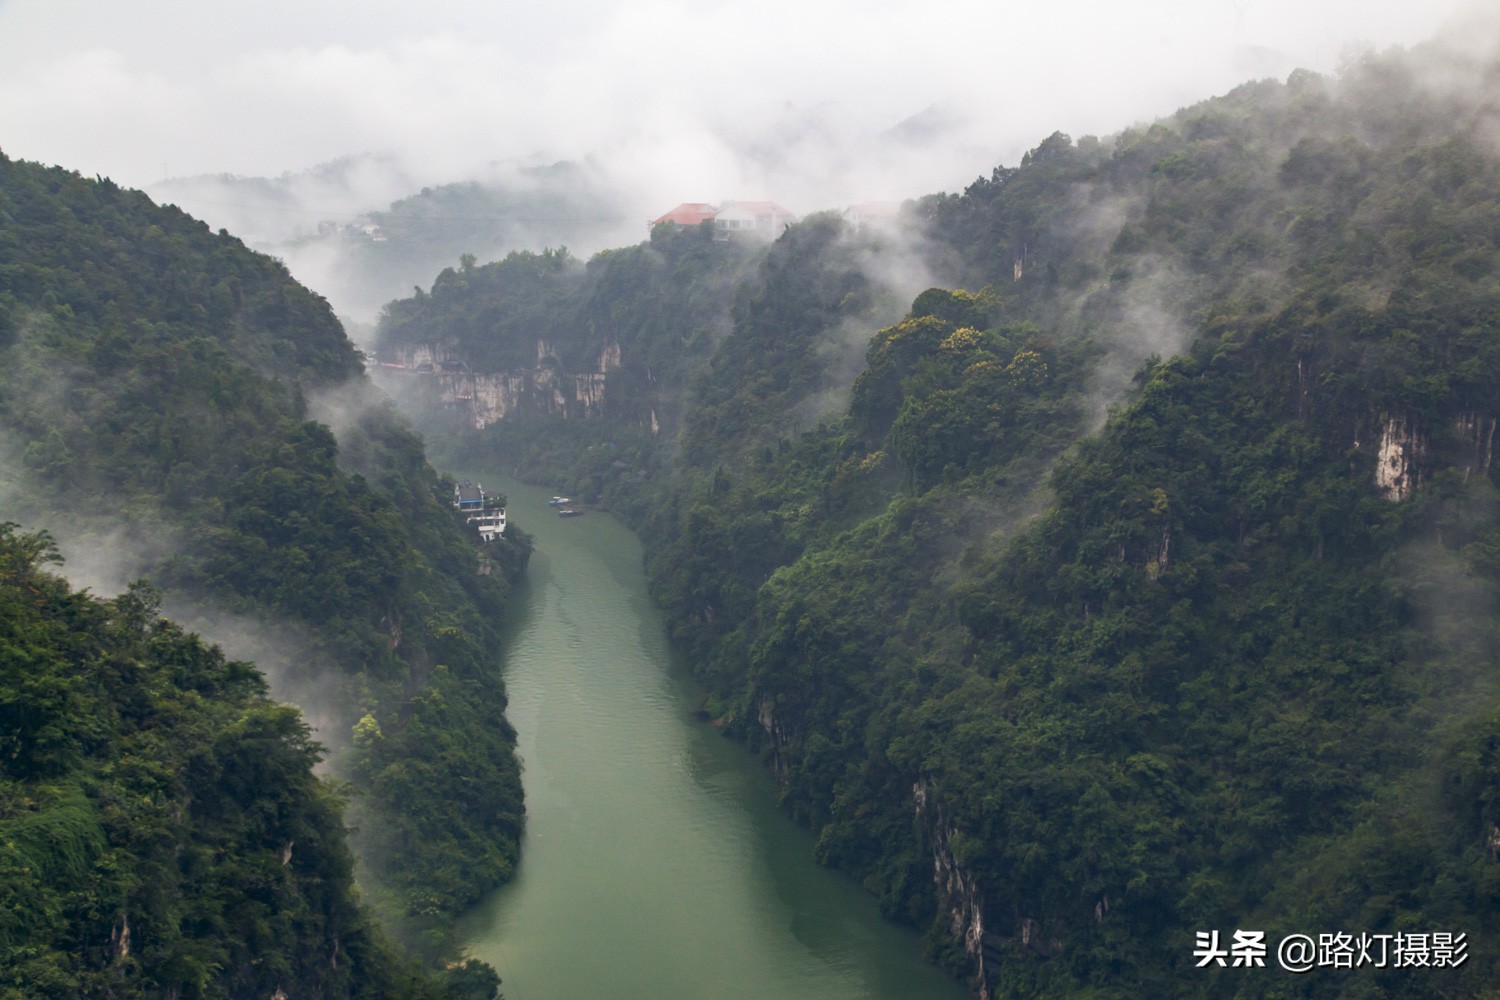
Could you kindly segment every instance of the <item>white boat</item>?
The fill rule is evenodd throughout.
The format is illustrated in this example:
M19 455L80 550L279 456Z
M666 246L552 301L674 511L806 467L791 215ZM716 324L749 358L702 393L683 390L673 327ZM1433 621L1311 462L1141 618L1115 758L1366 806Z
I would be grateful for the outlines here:
M554 496L548 501L551 506L560 506L571 502L571 498L560 496Z

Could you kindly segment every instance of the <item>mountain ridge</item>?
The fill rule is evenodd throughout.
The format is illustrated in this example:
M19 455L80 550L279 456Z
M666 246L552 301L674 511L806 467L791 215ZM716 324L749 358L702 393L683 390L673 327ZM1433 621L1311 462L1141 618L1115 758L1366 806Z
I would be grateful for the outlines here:
M465 343L529 366L531 345L493 335L526 311L573 333L552 356L600 331L579 317L611 316L624 368L675 332L659 301L617 295L616 274L666 274L680 249L747 256L723 285L652 283L672 303L713 299L717 315L672 382L682 417L654 432L633 416L641 390L608 372L591 416L522 410L476 432L428 408L418 419L455 452L501 458L568 495L603 499L641 526L653 588L719 725L767 757L789 810L818 833L817 856L864 879L890 916L928 926L933 952L988 997L1122 992L1169 996L1482 995L1488 974L1493 810L1496 482L1493 454L1500 313L1500 181L1493 60L1444 41L1356 60L1338 76L1255 82L1114 137L1055 135L962 192L909 201L900 229L877 234L812 216L766 247L729 249L702 234L663 229L647 244L597 256L564 287L498 304L447 271L431 294L393 304L379 343ZM1271 942L1294 933L1468 933L1466 963L1417 975L1371 968L1288 979L1269 969L1195 971L1197 933L1259 927ZM871 259L919 260L940 284L892 314ZM864 370L839 362L863 323ZM464 324L493 307L498 324ZM476 268L497 276L523 261Z

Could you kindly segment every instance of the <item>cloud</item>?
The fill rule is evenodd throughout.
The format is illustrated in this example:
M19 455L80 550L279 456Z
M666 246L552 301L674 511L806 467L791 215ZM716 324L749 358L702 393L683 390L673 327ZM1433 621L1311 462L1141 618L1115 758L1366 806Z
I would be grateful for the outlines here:
M166 196L188 211L280 256L347 314L369 319L385 298L431 280L431 273L393 275L376 294L347 278L344 257L323 247L287 245L325 220L348 221L425 187L472 179L512 184L522 168L567 160L587 166L593 186L629 221L590 219L594 237L628 231L625 243L644 237L644 221L683 201L775 199L799 214L870 200L898 200L965 186L1056 132L1106 135L1230 89L1248 77L1283 76L1298 65L1329 72L1360 47L1419 43L1458 11L1479 9L1467 0L1444 0L1420 5L1384 0L1157 0L1131 4L1062 0L1044 7L957 0L705 0L583 0L571 5L498 5L471 0L440 0L417 10L398 0L265 0L252 6L220 0L148 0L124 6L79 0L0 0L0 148L11 157L41 160L144 188L165 177L225 174L287 181L274 199L175 187ZM334 162L372 165L323 183L306 179L310 166Z
M1018 152L1057 128L1076 134L1113 131L1138 118L1151 118L1237 83L1247 69L1284 72L1300 61L1329 70L1349 43L1417 42L1458 5L1355 4L1346 0L1125 4L1070 0L1040 8L1008 8L969 0L805 3L784 1L593 3L527 10L454 0L415 12L405 4L168 2L101 7L72 0L9 0L0 7L0 132L10 155L54 161L140 186L159 178L163 165L175 173L278 174L351 153L386 150L426 161L433 175L461 173L482 162L526 154L579 159L604 150L656 148L664 165L693 137L713 136L766 106L836 104L868 131L882 129L935 102L961 107L973 130L962 141L982 149ZM706 186L740 181L707 143L708 157L689 155L681 165L714 170ZM949 149L954 184L989 165L964 162Z

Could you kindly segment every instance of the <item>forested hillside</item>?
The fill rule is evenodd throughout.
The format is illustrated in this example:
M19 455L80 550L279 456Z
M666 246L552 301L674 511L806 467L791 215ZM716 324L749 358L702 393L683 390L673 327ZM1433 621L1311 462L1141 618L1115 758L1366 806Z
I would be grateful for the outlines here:
M292 281L278 261L249 252L237 239L110 183L0 157L0 420L9 457L3 511L13 521L50 527L62 548L117 576L148 575L169 604L210 623L224 615L281 650L276 693L314 709L337 773L350 780L367 893L435 949L450 918L512 872L524 817L513 735L500 715L506 701L492 650L509 583L523 568L528 548L518 531L488 548L486 561L451 509L453 487L427 467L419 440L389 406L370 403L361 363L324 301ZM337 435L314 414L336 421Z
M8 998L151 997L400 997L461 1000L491 996L495 981L483 968L458 967L440 984L394 954L357 900L337 792L312 772L323 754L295 709L267 699L263 680L251 664L233 662L158 615L155 592L142 585L107 601L71 589L47 568L58 559L48 536L22 533L9 523L0 527L0 739L5 761L0 776L0 995Z
M855 232L831 215L804 220L767 248L703 242L699 254L741 254L728 294L693 281L636 299L605 279L624 263L671 274L678 232L593 260L565 284L506 300L448 271L430 294L389 306L383 344L449 345L448 365L529 365L536 338L509 326L601 330L578 316L609 316L623 368L672 332L689 351L681 422L638 438L622 462L610 418L640 404L642 388L605 372L591 409L518 405L462 439L572 493L603 497L643 524L653 585L721 726L765 752L794 814L818 831L818 857L861 876L891 916L931 927L934 952L990 996L1482 996L1494 979L1500 814L1499 511L1493 437L1500 414L1500 66L1451 41L1364 58L1339 75L1258 82L1111 138L1056 136L963 192L908 203L904 235ZM899 321L872 324L871 259L910 245L948 286L920 294ZM1331 935L1310 975L1285 972L1276 945L1289 934ZM717 334L697 342L665 316L717 294ZM1267 968L1218 967L1238 929L1265 933ZM841 364L851 325L868 323L863 371Z
M480 266L472 255L440 273L428 291L387 305L378 330L377 353L384 386L414 414L435 447L452 449L458 463L497 449L535 470L578 465L600 488L617 460L636 469L659 462L657 443L676 437L689 379L728 328L728 306L761 247L714 242L707 230L681 231L666 225L647 244L601 253L585 265L564 249L513 253L502 260ZM613 454L582 455L606 440ZM484 429L483 442L463 436L463 430ZM590 417L587 427L557 417Z
M503 455L527 476L567 483L568 492L589 497L630 492L648 506L658 494L640 482L675 465L679 447L695 450L687 464L700 465L776 442L841 407L862 361L869 329L905 308L895 289L911 279L891 280L910 261L910 252L890 231L849 228L833 212L811 216L770 246L758 240L715 240L711 228L659 225L646 244L601 252L584 264L563 249L516 253L482 266L471 255L439 274L429 290L385 306L376 345L383 385L412 412L434 448L446 450L460 464L479 456Z
M319 276L318 288L325 288L342 315L347 308L368 315L390 296L405 292L466 251L488 260L516 247L565 244L599 247L619 241L621 233L637 232L640 223L625 211L619 195L590 169L567 161L544 166L500 170L491 179L426 187L331 233L289 241L284 247L294 271L301 274L301 264Z

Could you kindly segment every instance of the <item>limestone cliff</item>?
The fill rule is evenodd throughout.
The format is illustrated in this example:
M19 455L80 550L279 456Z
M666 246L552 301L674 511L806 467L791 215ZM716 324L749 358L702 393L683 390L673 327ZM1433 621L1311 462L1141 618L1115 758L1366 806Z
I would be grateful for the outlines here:
M1381 414L1370 429L1379 432L1373 483L1384 498L1394 502L1407 500L1420 491L1432 473L1447 468L1462 469L1465 479L1488 471L1493 459L1497 417L1468 408L1451 419L1451 423L1431 435L1411 416L1403 413ZM1361 451L1361 435L1355 435L1354 448Z
M1055 934L1048 934L1040 918L1026 913L1019 901L1011 900L1003 906L1013 915L1005 920L988 911L986 894L978 878L964 866L956 846L962 835L944 811L925 778L912 784L912 802L916 819L931 852L933 882L939 898L939 919L952 939L961 944L971 970L970 985L977 1000L992 1000L1006 951L1029 952L1046 959L1060 955L1065 945ZM1095 906L1094 919L1100 923L1109 915L1109 899L1101 898Z
M1488 471L1492 462L1497 418L1470 409L1459 416L1456 427L1468 450L1465 459L1465 478Z
M1392 416L1383 421L1375 474L1375 485L1388 500L1399 501L1407 499L1420 487L1424 474L1422 464L1427 452L1425 437L1403 416Z
M538 339L533 367L503 372L475 372L459 358L451 345L427 343L398 347L379 366L388 375L414 379L429 401L452 413L466 425L480 430L520 411L560 415L566 419L587 419L607 414L609 374L622 368L622 353L618 343L608 343L593 361L591 371L566 372L555 344Z

